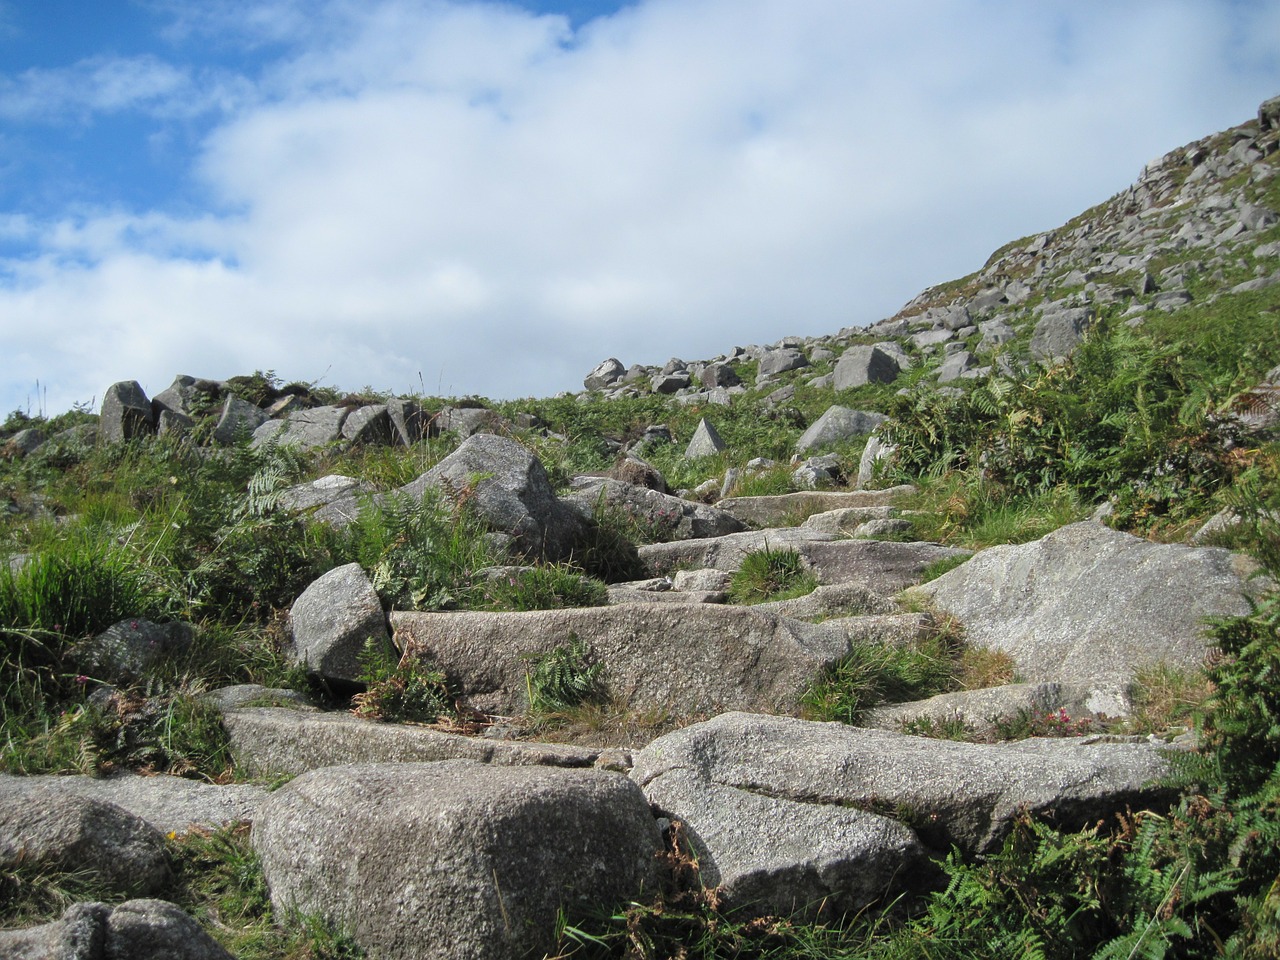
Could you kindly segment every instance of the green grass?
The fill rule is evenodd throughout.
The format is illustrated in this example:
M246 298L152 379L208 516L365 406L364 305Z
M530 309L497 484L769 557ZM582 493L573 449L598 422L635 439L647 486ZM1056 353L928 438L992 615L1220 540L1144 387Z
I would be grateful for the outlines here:
M941 632L935 636L910 645L870 644L856 646L843 658L827 670L801 699L802 713L807 719L857 724L869 708L884 703L915 701L955 689L960 683L959 645L949 633Z
M729 586L729 601L738 604L752 604L796 598L811 593L818 585L818 580L797 551L785 549L766 548L749 553L744 557L741 566L732 576Z

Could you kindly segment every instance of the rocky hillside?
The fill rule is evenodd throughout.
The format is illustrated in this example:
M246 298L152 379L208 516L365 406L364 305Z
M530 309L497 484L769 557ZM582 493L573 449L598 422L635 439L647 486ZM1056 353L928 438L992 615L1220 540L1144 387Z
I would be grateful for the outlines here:
M992 254L983 268L963 278L925 289L893 316L865 328L848 328L828 337L783 339L772 345L740 347L709 361L672 360L660 368L607 361L586 377L585 387L614 396L635 395L646 390L714 401L716 387L741 388L720 371L726 362L744 359L760 363L753 384L758 388L788 370L809 371L839 357L833 371L801 375L804 383L843 390L872 381L890 382L913 363L937 363L930 375L938 383L980 378L1033 361L1057 360L1069 354L1102 315L1136 326L1151 312L1171 312L1190 305L1210 303L1224 295L1260 290L1280 282L1280 108L1274 99L1260 106L1258 119L1187 145L1149 163L1133 186L1054 230L1010 242ZM849 347L869 343L879 347L879 353Z
M1006 245L976 274L929 290L874 327L650 367L601 363L578 394L516 403L335 393L257 373L220 382L183 375L154 398L130 381L111 386L98 413L8 417L3 429L0 595L0 956L114 958L902 957L1280 956L1280 755L1273 720L1280 712L1280 433L1280 99L1250 122L1151 163L1133 187L1054 231Z

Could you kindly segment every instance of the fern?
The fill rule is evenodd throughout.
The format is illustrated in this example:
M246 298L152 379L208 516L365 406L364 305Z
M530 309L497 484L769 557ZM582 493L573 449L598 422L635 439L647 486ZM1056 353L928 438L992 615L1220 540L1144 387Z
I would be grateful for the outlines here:
M534 715L559 712L590 703L604 703L608 698L603 676L603 664L591 662L591 652L587 644L571 632L569 645L556 647L548 653L529 657L530 666L526 671L526 688L530 712Z

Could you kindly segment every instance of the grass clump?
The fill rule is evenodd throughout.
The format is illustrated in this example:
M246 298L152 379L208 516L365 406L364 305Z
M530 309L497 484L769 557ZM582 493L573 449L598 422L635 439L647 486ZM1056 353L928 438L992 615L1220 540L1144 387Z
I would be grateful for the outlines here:
M954 689L957 685L958 651L955 641L948 634L941 634L907 645L884 643L860 645L825 671L822 677L806 692L801 701L803 714L807 719L858 724L867 710L882 703L905 702L922 699Z
M480 589L484 599L480 606L495 610L524 611L556 609L570 607L602 606L608 602L607 588L604 583L589 577L566 565L539 565L492 578Z
M818 585L818 580L796 550L766 548L748 553L744 558L741 565L730 581L729 594L731 602L739 604L752 604L796 598L811 593Z

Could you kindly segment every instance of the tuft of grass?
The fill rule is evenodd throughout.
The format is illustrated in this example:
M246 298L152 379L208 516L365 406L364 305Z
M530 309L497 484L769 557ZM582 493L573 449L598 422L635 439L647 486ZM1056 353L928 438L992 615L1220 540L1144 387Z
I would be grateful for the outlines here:
M1132 732L1144 734L1162 733L1173 727L1189 725L1201 714L1214 692L1214 686L1201 669L1192 670L1161 664L1140 672L1135 679L1132 696L1133 708L1125 727Z
M972 690L989 688L1015 682L1015 665L1012 657L1004 651L974 647L966 645L960 653L957 677L957 688L963 690Z
M826 670L801 699L802 713L807 719L842 722L856 726L868 709L879 704L918 700L955 689L957 685L957 651L954 639L944 632L911 645L899 646L885 643L856 646L846 656Z
M499 577L491 580L480 589L483 600L475 605L486 609L516 611L542 610L575 607L602 606L608 602L607 588L601 581L590 578L569 566L547 564L525 569L506 577Z
M746 554L741 565L730 581L729 594L731 602L739 604L754 604L803 596L812 592L819 585L816 576L807 568L801 555L795 550L766 548Z

